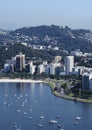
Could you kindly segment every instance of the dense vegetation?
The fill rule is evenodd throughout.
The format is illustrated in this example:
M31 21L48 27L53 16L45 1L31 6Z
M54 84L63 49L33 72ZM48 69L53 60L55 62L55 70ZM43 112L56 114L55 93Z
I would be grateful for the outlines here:
M27 44L31 44L42 45L49 46L47 45L57 46L61 49L64 49L69 51L72 50L79 49L85 52L85 51L90 52L92 51L92 43L91 45L92 37L92 32L89 30L85 30L81 29L77 30L70 29L70 28L66 26L66 27L52 25L50 26L42 25L44 26L30 27L29 28L25 27L21 28L14 31L11 31L5 34L0 34L0 43L3 44L8 44L6 43L10 44L16 42L26 42Z
M11 57L16 55L20 52L24 53L28 59L37 60L41 62L42 60L46 60L49 62L51 62L56 55L63 55L62 50L66 50L70 51L72 50L79 49L84 52L92 52L92 44L90 38L91 40L91 34L92 34L90 30L85 30L81 29L77 30L70 29L69 27L55 26L56 25L46 26L45 25L43 26L32 27L26 28L21 28L14 31L6 32L5 31L1 34L0 35L0 70L3 66L3 63L4 65L6 59L11 59ZM24 42L25 42L29 45L46 45L44 46L52 45L52 47L59 47L60 49L59 51L49 50L48 49L42 50L34 50L28 47L29 46L24 46L21 44L19 43ZM85 59L81 60L81 58L77 58L75 59L76 61L78 60L79 65L84 65L90 67L92 67L92 59L91 59L86 63L85 64ZM88 35L89 37L86 36Z
M26 58L26 60L32 60L35 61L33 60L40 62L45 61L43 60L48 60L46 61L51 62L54 58L54 56L59 55L63 56L61 55L63 55L62 51L47 50L34 50L30 48L20 44L14 44L12 45L4 46L0 46L0 69L4 67L3 66L6 60L9 59L10 59L15 56L21 52L24 54L25 54Z

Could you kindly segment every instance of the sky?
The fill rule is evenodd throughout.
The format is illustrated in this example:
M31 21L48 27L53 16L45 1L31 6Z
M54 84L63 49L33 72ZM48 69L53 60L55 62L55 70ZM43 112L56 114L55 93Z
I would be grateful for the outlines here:
M73 29L88 29L92 30L92 0L0 0L0 28L8 30L14 30L18 28L25 27L35 26L44 25L53 25L51 24L62 26L68 26Z

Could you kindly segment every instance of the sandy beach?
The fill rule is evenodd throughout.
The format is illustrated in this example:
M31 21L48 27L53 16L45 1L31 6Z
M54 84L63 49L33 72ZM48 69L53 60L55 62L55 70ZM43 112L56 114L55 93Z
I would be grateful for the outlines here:
M21 82L22 83L42 83L42 81L41 80L37 80L25 79L0 79L0 83L10 82L13 83Z

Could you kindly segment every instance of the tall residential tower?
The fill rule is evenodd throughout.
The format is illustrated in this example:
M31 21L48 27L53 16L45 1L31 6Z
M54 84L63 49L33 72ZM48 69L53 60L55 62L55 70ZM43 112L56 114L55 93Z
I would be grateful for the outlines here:
M72 69L74 68L74 56L66 56L65 59L65 69L66 75L68 75L72 73Z
M16 71L18 72L23 71L24 68L25 70L25 55L21 53L18 55L16 55Z

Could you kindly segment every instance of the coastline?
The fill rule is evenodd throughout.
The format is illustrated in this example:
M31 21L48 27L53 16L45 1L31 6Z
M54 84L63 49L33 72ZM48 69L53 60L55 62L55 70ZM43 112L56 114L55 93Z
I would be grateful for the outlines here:
M55 85L55 83L51 81L43 81L45 80L41 81L43 80L38 80L26 79L22 79L18 78L14 79L6 78L2 78L1 80L0 78L0 83L44 83L49 84L47 85L51 88L51 92L54 96L68 100L71 100L77 102L90 103L92 103L92 100L85 99L73 97L66 95L61 95L63 94L56 92L58 91L54 91Z
M61 98L68 100L70 100L76 102L88 103L92 103L92 100L79 98L80 97L75 98L77 97L66 96L68 95L62 95L55 91L56 92L52 92L53 95L58 97Z
M62 98L66 100L70 100L76 102L88 103L92 103L92 99L85 99L77 97L76 99L76 97L72 97L67 95L64 95L54 90L55 88L55 83L51 81L47 82L48 85L51 89L52 94L57 97Z
M13 79L7 79L9 78L5 79L7 78L2 78L1 80L0 78L0 83L8 83L6 82L11 83L18 83L16 82L25 83L43 83L43 81L39 80L26 79L17 79L19 78Z

